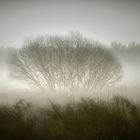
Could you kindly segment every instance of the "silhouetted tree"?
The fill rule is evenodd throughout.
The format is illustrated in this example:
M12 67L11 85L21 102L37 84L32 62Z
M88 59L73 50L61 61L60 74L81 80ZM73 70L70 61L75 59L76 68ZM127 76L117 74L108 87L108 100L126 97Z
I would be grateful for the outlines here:
M69 36L64 37L60 36L42 36L35 39L30 39L26 41L26 44L14 54L13 60L11 59L12 63L10 66L11 76L15 78L25 80L39 88L43 89L48 88L48 89L63 90L70 90L74 88L84 88L89 89L100 88L110 86L118 80L121 76L121 65L109 50L98 43L88 39L79 34L73 33Z

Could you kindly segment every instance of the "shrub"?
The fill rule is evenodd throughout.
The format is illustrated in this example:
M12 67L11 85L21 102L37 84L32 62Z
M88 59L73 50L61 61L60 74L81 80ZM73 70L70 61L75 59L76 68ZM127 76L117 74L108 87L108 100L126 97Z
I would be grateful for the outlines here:
M82 99L81 101L77 102L70 103L63 106L50 102L52 106L48 107L38 108L33 114L32 112L33 106L27 104L22 101L20 101L13 106L0 106L0 139L9 140L19 140L17 139L26 140L59 140L57 139L64 140L89 140L87 139L94 140L140 140L140 134L139 132L140 128L140 120L139 111L133 103L126 99L119 96L114 98L110 101L99 100L91 99ZM27 115L28 110L30 113L30 115Z
M76 88L82 88L89 89L101 88L113 85L117 80L121 78L122 72L121 65L109 50L98 43L90 40L78 34L72 34L74 35L63 37L59 36L55 36L39 37L36 39L31 39L27 41L23 48L19 49L10 61L11 61L10 69L11 71L11 76L15 78L25 80L32 84L41 89L45 89L45 88L49 89L62 90L70 90Z

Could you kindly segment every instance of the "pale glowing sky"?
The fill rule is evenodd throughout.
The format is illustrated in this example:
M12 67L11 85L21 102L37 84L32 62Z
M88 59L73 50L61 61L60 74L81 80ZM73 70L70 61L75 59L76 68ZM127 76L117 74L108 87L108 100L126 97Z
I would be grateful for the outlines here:
M28 37L35 37L38 35L44 35L50 33L55 34L53 33L66 34L71 30L78 31L87 36L96 40L98 40L108 44L113 41L118 41L127 44L132 41L140 43L140 0L0 0L0 46L11 46L20 47L24 39Z

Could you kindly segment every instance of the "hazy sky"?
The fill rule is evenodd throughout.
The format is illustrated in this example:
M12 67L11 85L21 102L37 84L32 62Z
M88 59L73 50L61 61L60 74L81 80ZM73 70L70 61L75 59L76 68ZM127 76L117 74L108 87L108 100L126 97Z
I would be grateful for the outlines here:
M83 34L92 38L103 42L108 44L113 41L118 41L126 44L133 41L140 43L140 0L0 0L0 46L13 46L17 47L21 46L23 40L28 37L33 37L39 35L44 35L50 33L58 33L63 34L67 33L72 30L81 32Z

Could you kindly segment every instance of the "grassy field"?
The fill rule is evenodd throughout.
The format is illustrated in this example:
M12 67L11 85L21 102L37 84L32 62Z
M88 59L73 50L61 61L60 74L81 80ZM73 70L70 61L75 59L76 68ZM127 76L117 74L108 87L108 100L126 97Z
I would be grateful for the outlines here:
M22 100L13 105L0 105L0 139L3 140L140 140L140 110L139 105L136 105L132 102L120 96L114 96L111 100L107 101L102 99L100 100L96 100L92 98L81 99L79 102L73 102L63 105L56 104L50 101L48 106L40 107L36 107L33 105Z

